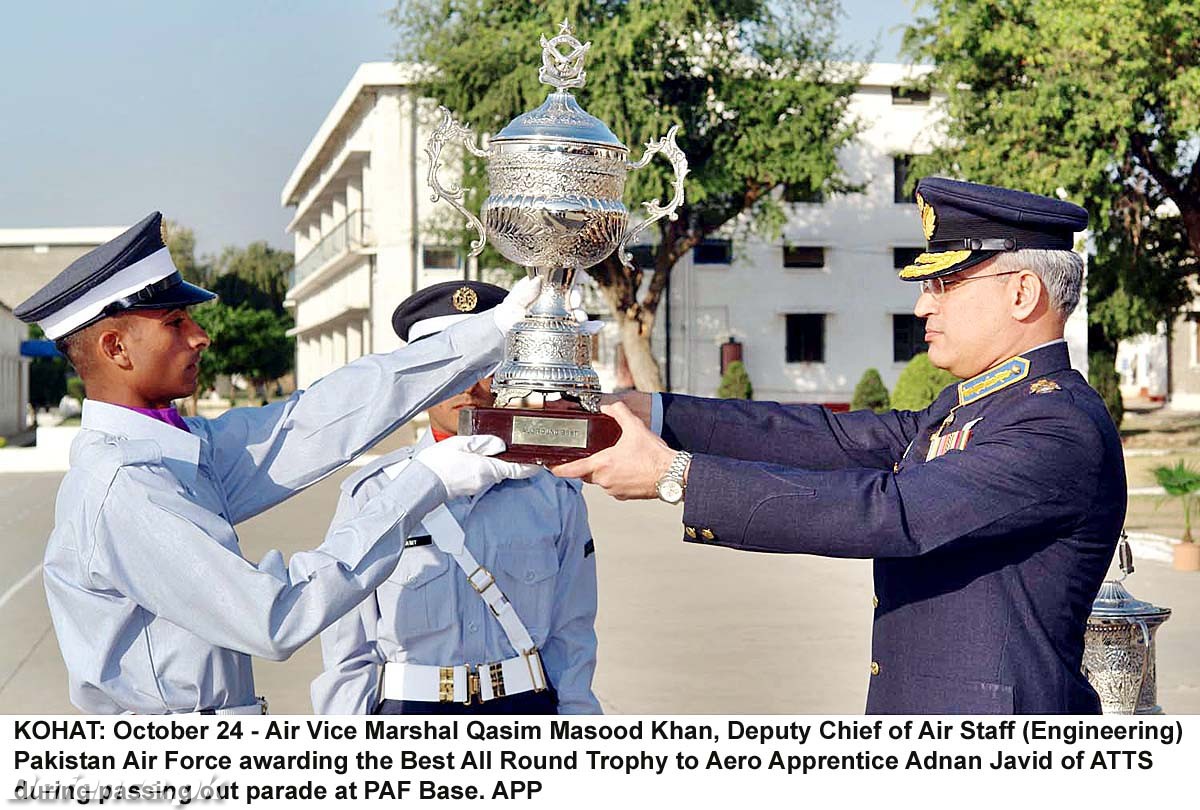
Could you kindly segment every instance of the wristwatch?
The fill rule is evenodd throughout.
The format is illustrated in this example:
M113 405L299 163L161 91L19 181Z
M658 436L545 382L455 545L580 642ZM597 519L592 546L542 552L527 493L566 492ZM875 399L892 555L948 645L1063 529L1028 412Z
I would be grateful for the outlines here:
M679 451L675 456L666 471L656 484L656 489L658 496L662 501L672 504L678 504L683 501L686 489L685 476L693 456L686 451Z

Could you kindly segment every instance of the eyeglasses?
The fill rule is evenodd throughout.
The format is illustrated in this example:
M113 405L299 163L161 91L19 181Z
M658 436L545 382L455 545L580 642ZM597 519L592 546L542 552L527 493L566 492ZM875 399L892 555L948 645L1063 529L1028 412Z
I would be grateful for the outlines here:
M998 273L981 275L964 278L954 278L938 277L930 279L925 279L920 282L922 294L927 293L936 297L940 297L962 284L979 279L999 277L1017 273L1021 271L1006 271Z

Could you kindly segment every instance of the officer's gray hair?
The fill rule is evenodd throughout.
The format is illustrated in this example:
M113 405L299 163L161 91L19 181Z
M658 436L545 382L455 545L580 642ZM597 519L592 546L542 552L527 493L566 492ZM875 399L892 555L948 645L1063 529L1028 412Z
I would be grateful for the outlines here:
M1083 259L1078 253L1068 250L1023 249L1015 251L999 253L993 263L993 272L1003 272L1029 270L1041 279L1049 297L1050 304L1065 320L1073 312L1079 301L1084 269Z

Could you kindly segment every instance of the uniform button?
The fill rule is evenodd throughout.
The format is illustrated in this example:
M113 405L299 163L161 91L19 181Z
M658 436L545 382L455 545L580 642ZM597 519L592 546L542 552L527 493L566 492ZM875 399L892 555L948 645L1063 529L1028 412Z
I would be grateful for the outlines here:
M703 538L707 540L711 540L715 539L715 534L709 529L705 528L700 530L700 534Z
M690 538L694 539L698 536L695 528L690 526L685 526L685 534Z
M469 632L477 632L479 626L475 623L473 622L468 625Z
M873 596L873 607L878 609L879 605L879 600L877 596Z
M534 581L536 575L534 571L528 570L525 575L525 581L531 583Z
M870 667L870 669L872 676L876 676L880 674L880 666L878 662L872 661Z
M405 584L412 584L417 578L416 574L411 574L404 579Z

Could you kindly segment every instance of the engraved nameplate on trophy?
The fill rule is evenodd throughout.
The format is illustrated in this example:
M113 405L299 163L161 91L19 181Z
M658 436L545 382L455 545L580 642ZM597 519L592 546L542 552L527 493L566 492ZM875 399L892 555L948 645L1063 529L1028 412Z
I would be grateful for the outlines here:
M443 197L464 216L479 237L472 242L470 256L478 255L489 239L500 254L542 279L542 292L527 316L506 334L505 359L492 378L496 408L464 408L459 415L460 434L497 434L510 445L503 458L549 466L589 455L614 444L621 434L616 421L599 413L600 381L590 362L590 342L568 308L569 293L579 272L606 259L615 250L625 266L633 260L627 247L638 234L665 216L673 220L683 199L687 160L675 142L676 126L661 139L648 143L640 161L629 162L629 149L600 121L583 110L568 90L584 86L583 60L592 43L580 44L565 21L552 39L542 37L543 61L538 77L553 88L542 105L513 119L481 149L447 109L426 150L430 161L428 178L434 203ZM462 205L463 189L443 187L438 177L444 145L460 141L471 153L486 160L490 190L478 217ZM632 228L622 198L627 172L645 167L657 153L669 159L675 173L672 198L665 204L645 202L645 218ZM547 393L560 395L562 400L548 402L545 410L527 407L531 400L544 400Z

